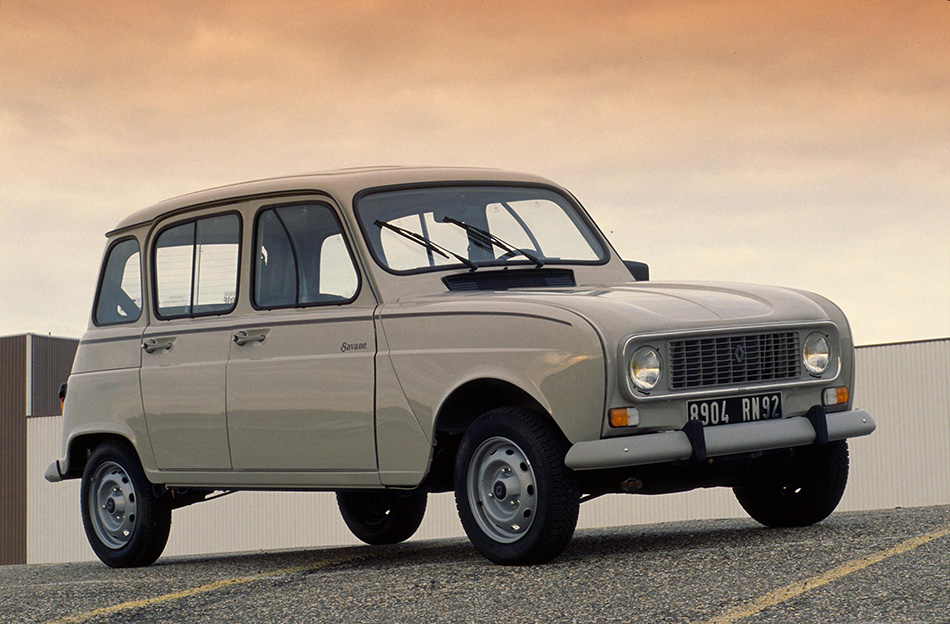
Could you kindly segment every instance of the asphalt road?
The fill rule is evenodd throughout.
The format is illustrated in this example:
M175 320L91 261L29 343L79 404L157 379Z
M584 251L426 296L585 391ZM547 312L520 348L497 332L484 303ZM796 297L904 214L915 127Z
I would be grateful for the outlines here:
M207 556L164 558L148 569L112 570L99 563L0 567L0 622L334 622L544 622L617 622L768 623L825 622L861 624L950 622L950 506L836 514L817 526L800 529L767 530L749 520L704 521L579 531L565 554L551 564L533 567L499 567L481 558L468 543L462 540L415 542L393 547L354 547Z

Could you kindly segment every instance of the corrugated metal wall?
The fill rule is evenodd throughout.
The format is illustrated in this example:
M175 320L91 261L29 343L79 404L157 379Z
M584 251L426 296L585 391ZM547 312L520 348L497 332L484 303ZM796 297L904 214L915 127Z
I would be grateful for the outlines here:
M852 465L851 481L842 503L850 508L869 509L918 506L950 503L950 339L868 347L857 349L855 403L871 412L878 426L877 431L869 437L855 440L851 445Z
M852 471L849 486L839 510L857 510L950 503L950 340L858 348L855 405L870 410L879 428L872 436L851 441ZM336 510L334 495L325 493L241 493L176 511L166 555L286 548L298 548L358 543L349 533ZM78 481L49 485L41 477L50 460L59 456L61 418L34 418L29 420L28 487L30 491L28 525L28 558L31 563L94 559L93 551L85 544L79 513ZM728 490L716 489L661 496L607 496L581 506L579 528L710 518L743 517L743 512ZM463 536L450 493L433 496L422 527L413 540Z
M58 396L60 386L67 380L78 345L78 340L35 335L30 337L31 349L30 365L31 371L30 382L30 408L26 415L33 416L42 416L57 415L61 413Z
M27 519L27 500L25 488L26 468L22 460L27 448L27 427L24 415L27 409L25 391L27 380L27 336L13 336L0 338L0 564L21 563L26 562L26 544L24 539Z

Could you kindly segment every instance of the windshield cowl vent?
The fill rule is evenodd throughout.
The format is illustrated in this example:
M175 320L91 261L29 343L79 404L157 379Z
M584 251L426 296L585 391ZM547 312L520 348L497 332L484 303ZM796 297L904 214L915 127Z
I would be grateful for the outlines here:
M576 285L573 271L568 269L524 269L518 270L484 271L462 273L444 277L443 281L450 291L498 291L528 288L543 288L572 287Z

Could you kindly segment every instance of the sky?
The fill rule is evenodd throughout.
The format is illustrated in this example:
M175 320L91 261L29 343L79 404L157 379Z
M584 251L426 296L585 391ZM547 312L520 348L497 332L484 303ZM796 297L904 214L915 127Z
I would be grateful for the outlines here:
M848 314L857 345L950 337L950 1L725 0L486 2L291 2L0 0L0 335L32 332L79 338L87 326L106 231L131 212L184 192L262 177L367 165L451 165L496 167L541 174L571 188L624 258L648 262L654 279L768 283L815 291L835 301Z

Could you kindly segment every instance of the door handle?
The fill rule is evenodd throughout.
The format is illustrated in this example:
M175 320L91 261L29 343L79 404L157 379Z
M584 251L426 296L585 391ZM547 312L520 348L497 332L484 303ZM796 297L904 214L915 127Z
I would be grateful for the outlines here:
M164 339L160 341L155 339L146 340L142 345L142 349L147 353L154 353L157 351L171 350L174 344L174 338L170 339Z
M248 335L246 331L238 331L232 336L233 340L238 346L242 346L253 343L260 343L264 342L266 338L266 333Z

